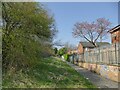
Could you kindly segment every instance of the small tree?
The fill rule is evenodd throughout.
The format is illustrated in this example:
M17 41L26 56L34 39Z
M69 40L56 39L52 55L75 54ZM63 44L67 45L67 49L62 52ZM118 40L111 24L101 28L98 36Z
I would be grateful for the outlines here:
M64 54L66 54L67 50L68 49L64 47L60 49L59 48L58 55L61 56Z
M106 36L107 32L110 28L111 22L110 24L109 20L107 20L104 18L99 18L95 21L97 22L87 23L89 22L80 22L82 23L77 22L74 26L73 32L72 32L74 37L80 37L86 40L91 43L95 46L97 45L95 44L98 39L100 39L102 42L102 38Z
M58 49L56 48L54 48L54 54L56 55L58 51Z

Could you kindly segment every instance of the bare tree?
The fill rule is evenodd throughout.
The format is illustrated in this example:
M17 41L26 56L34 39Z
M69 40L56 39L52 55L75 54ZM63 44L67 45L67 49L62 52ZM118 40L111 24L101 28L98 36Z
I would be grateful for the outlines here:
M60 41L62 40L59 40L55 41L51 44L55 46L59 46L63 47L65 45Z
M95 46L97 45L95 44L99 38L102 42L102 39L105 35L106 37L107 32L110 28L111 22L109 22L109 20L104 19L106 18L99 18L95 21L97 22L87 23L89 22L78 22L74 25L73 32L72 32L74 37L77 38L75 37L79 37L83 38L94 45Z
M67 43L64 43L64 47L65 47L69 50L73 50L77 48L75 45L69 43L69 42L65 42Z

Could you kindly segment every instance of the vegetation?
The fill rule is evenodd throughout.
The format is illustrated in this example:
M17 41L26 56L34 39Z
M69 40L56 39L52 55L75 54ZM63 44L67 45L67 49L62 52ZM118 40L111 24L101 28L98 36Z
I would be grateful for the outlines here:
M67 53L67 48L65 47L61 48L60 48L58 52L58 55L61 56Z
M74 37L81 37L81 38L86 40L87 41L91 43L95 46L97 45L95 44L99 39L102 43L103 38L105 38L108 33L108 31L110 28L111 22L110 21L105 19L106 18L99 18L95 21L97 22L87 23L89 22L78 22L74 25L73 34Z
M54 25L54 21L53 17L48 14L47 10L44 9L41 4L32 2L30 3L31 2L15 3L5 2L1 4L3 8L2 10L3 26L3 42L2 40L3 45L2 49L3 51L2 56L3 54L3 72L12 71L16 71L25 69L31 67L37 63L39 58L51 55L53 53L51 44L56 30Z
M69 57L69 55L67 54L62 55L64 56L64 59L68 61Z
M51 57L50 58L40 59L39 58L40 62L37 63L37 65L30 69L30 70L23 73L22 71L18 71L16 74L9 76L9 74L7 74L7 75L3 80L3 86L4 84L3 88L9 87L13 87L13 88L15 87L20 88L20 87L24 88L26 87L30 88L28 87L35 88L89 88L93 89L91 88L97 88L93 85L86 79L77 72L72 68L64 62L59 59Z
M56 34L57 31L55 26L53 17L49 14L47 10L43 8L43 7L40 3L28 2L15 3L11 2L3 2L2 5L2 17L3 21L2 23L3 27L2 40L2 60L3 84L2 82L3 88L18 88L31 87L38 88L36 87L43 88L59 88L57 87L64 88L72 88L76 87L85 88L93 88L94 86L87 80L64 62L61 61L61 60L50 57L50 56L54 54L54 50L52 48L52 43L53 39ZM55 53L58 53L61 57L61 55L66 54L67 48L63 48L59 50L59 51L55 50ZM66 60L67 58L67 54L66 56Z
M56 48L54 48L54 54L57 55L58 51L58 49Z

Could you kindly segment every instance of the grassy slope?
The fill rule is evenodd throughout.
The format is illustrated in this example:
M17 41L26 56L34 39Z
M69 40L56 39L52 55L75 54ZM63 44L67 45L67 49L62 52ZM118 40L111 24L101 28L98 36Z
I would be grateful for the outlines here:
M16 72L18 73L11 75L6 74L8 75L5 75L5 76L3 80L3 87L29 87L50 88L95 88L95 86L90 83L90 82L77 73L77 72L64 62L60 60L55 60L57 59L50 57L52 58L48 58L40 60L40 61L35 67L30 70L25 74L24 74L21 72Z

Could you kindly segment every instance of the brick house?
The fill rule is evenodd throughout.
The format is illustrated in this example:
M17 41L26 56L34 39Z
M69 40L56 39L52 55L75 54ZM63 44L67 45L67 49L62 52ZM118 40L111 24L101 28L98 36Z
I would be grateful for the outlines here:
M113 44L116 43L120 43L120 25L119 25L115 27L108 31L111 33L111 41Z
M78 52L79 54L83 54L84 52L92 49L96 47L91 43L89 42L80 42L78 45ZM97 47L106 46L104 45L109 45L109 43L107 42L96 42Z

